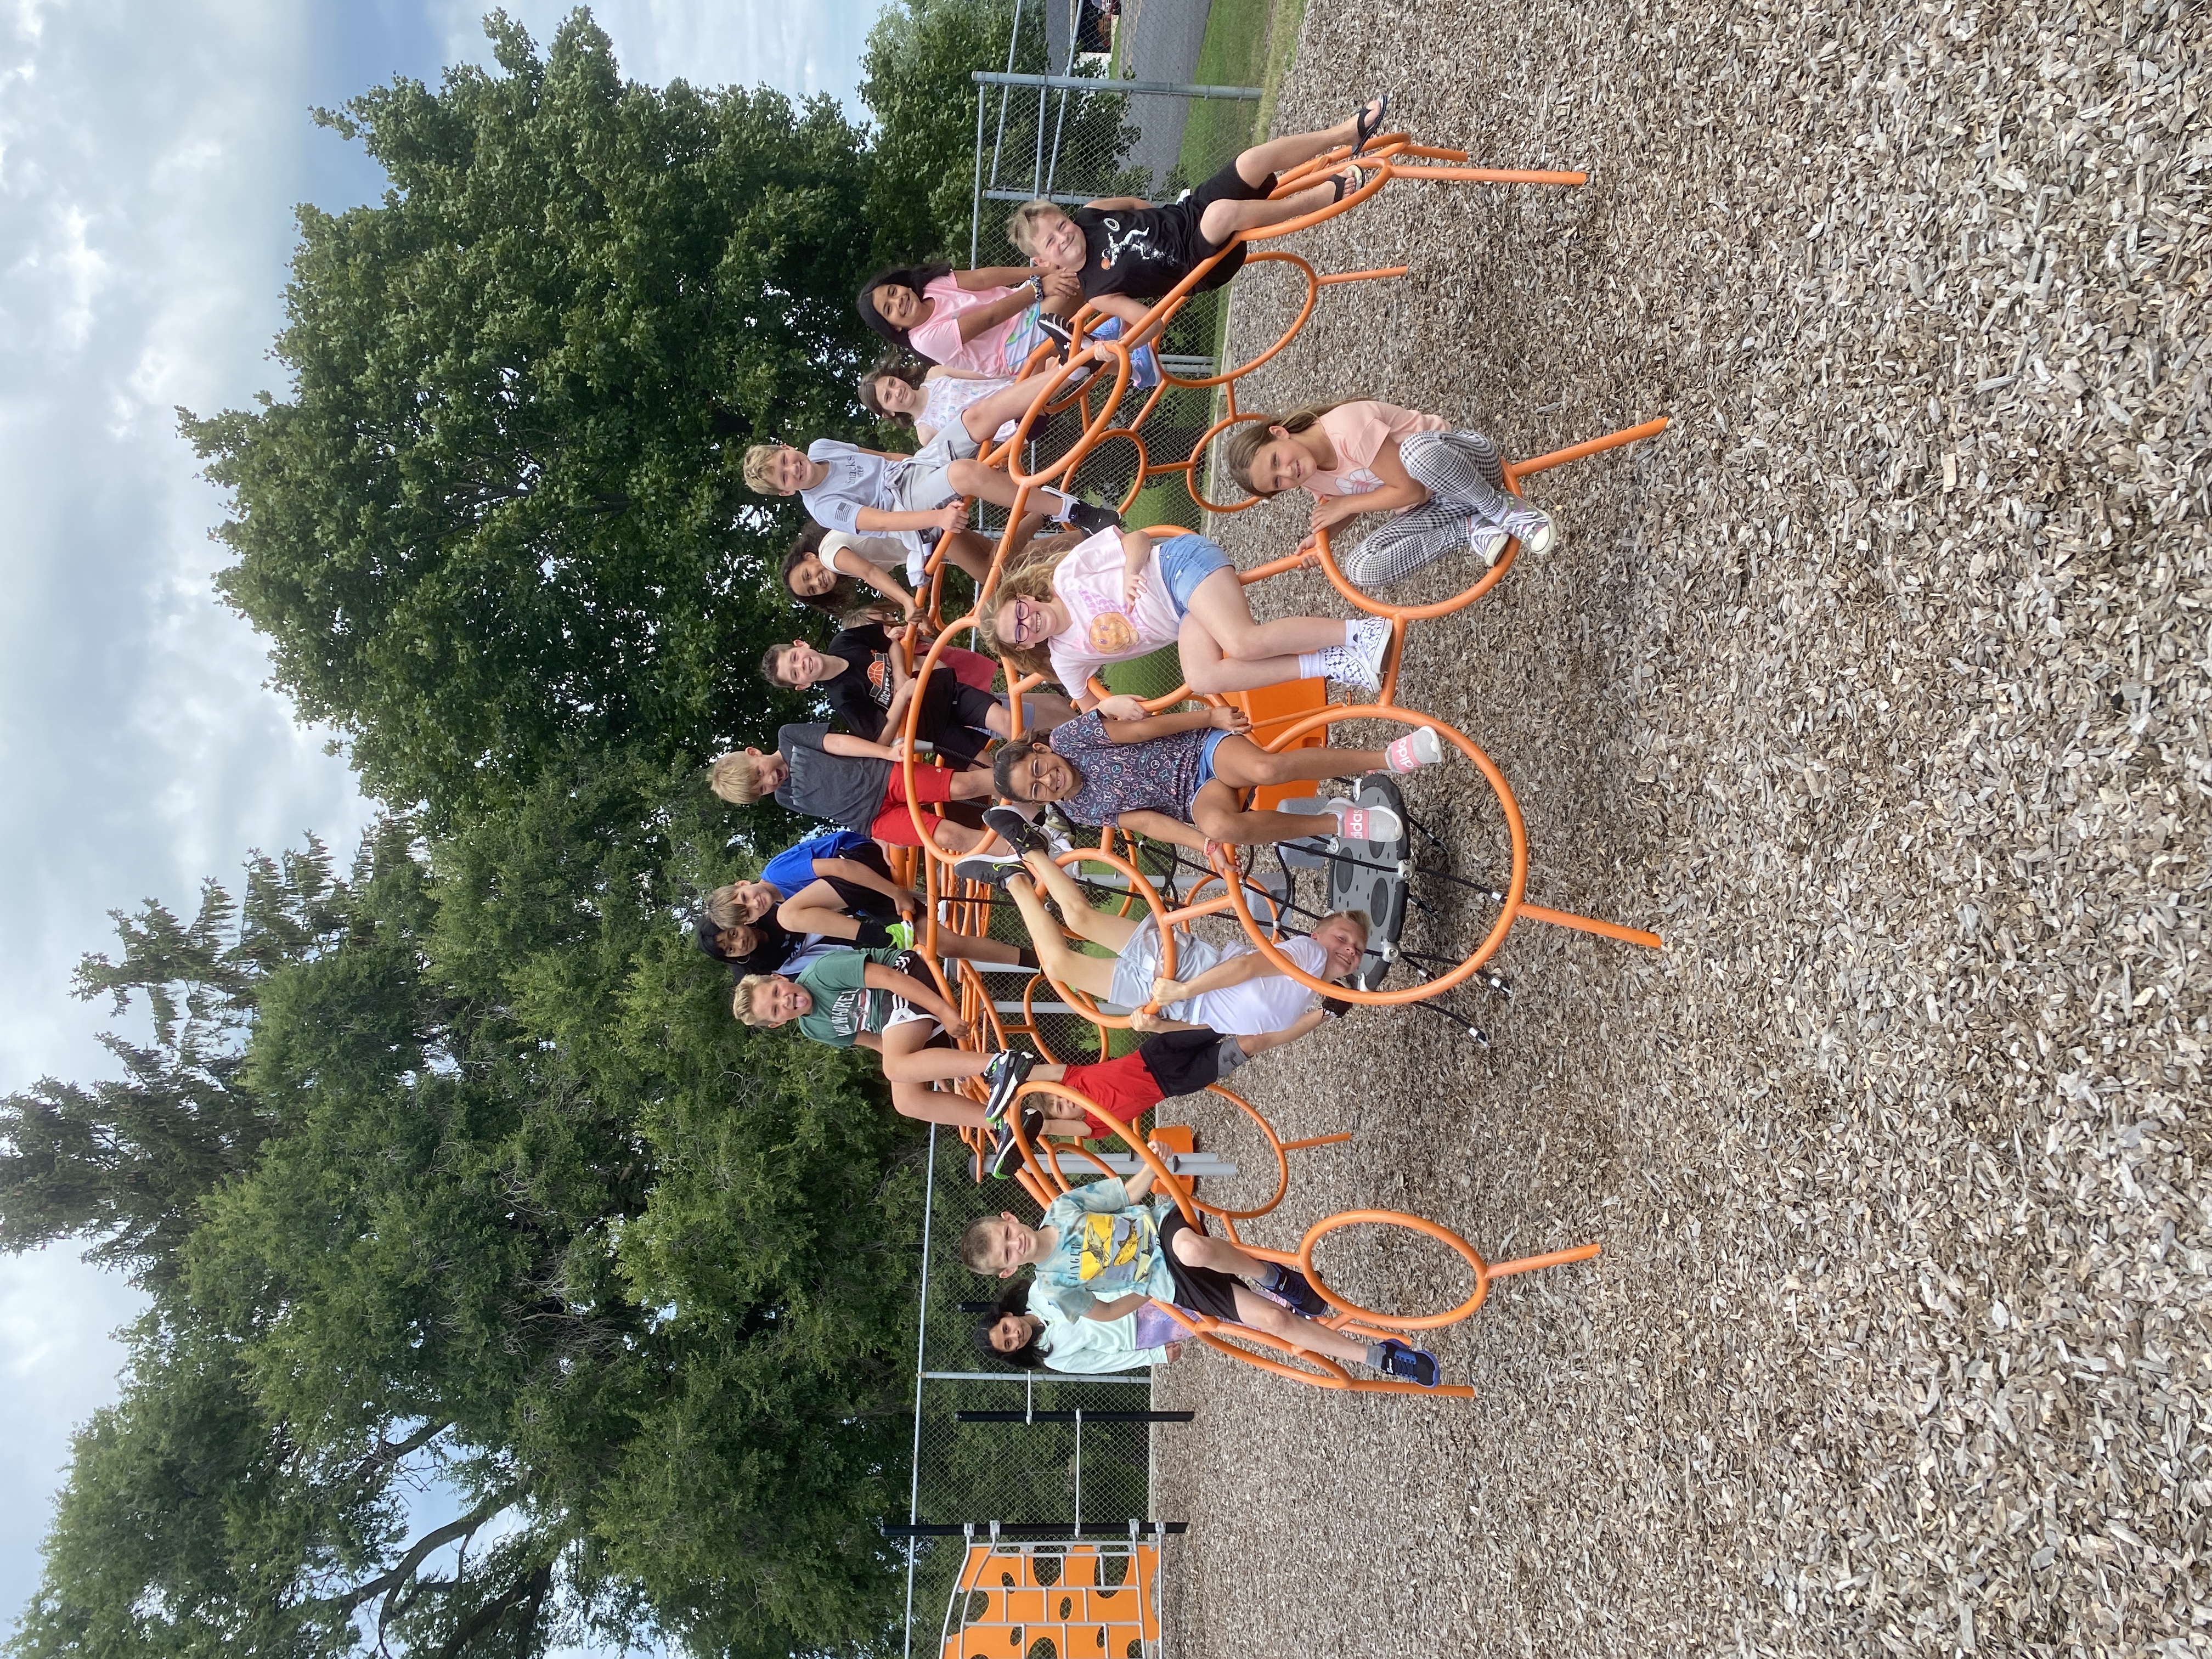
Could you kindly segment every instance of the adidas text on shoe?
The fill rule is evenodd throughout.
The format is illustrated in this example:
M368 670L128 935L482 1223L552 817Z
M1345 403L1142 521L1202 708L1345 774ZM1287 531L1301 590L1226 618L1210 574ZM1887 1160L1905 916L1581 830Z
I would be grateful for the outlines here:
M1397 813L1387 807L1361 807L1348 800L1340 799L1326 803L1326 810L1336 816L1340 836L1352 841L1392 842L1402 836L1404 826Z
M1409 773L1423 766L1437 764L1443 759L1441 742L1434 729L1423 726L1394 740L1385 749L1386 769L1394 774Z

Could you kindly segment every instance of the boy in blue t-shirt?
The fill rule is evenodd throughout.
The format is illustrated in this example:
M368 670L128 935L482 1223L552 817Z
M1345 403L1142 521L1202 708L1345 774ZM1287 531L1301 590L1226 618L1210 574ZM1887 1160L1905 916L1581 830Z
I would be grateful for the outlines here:
M1267 1332L1302 1349L1346 1363L1362 1364L1427 1389L1436 1387L1440 1376L1435 1356L1391 1338L1367 1345L1308 1317L1329 1313L1328 1304L1297 1271L1255 1258L1235 1245L1193 1228L1170 1200L1146 1205L1153 1172L1147 1169L1127 1179L1109 1178L1074 1187L1047 1206L1041 1226L1027 1226L1011 1212L976 1220L963 1233L960 1255L971 1270L1007 1279L1024 1265L1034 1268L1034 1296L1042 1296L1069 1317L1109 1322L1127 1316L1150 1298ZM1279 1296L1300 1311L1292 1312L1273 1298Z

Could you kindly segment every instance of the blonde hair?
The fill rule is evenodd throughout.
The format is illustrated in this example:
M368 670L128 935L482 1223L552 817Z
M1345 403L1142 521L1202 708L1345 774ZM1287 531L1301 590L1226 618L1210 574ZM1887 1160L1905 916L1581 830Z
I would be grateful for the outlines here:
M734 1017L746 1025L757 1027L766 1023L757 1015L754 1005L756 994L769 983L773 975L759 974L746 975L738 981L732 995L732 1010Z
M1008 241L1026 257L1034 256L1034 222L1048 214L1066 216L1064 210L1058 204L1048 200L1039 198L1024 202L1015 208L1009 218L1006 232Z
M1259 451L1273 438L1273 429L1279 427L1287 434L1295 435L1311 429L1325 414L1346 402L1358 398L1303 407L1279 418L1260 414L1233 428L1223 441L1223 465L1236 483L1254 495L1270 496L1278 492L1261 489L1252 478L1250 468Z
M717 929L731 929L749 925L748 920L738 910L738 884L728 884L715 889L707 896L704 908L707 916Z
M713 763L708 775L709 789L718 797L733 805L749 805L758 800L765 792L762 789L755 757L740 750L724 754Z
M777 443L758 443L749 447L744 455L742 465L743 480L747 488L757 494L776 495L782 495L771 470L775 458L789 446Z
M1023 646L1000 637L996 620L1008 601L1018 598L1043 602L1054 598L1052 577L1066 556L1088 538L1085 532L1073 529L1033 540L1010 561L993 593L990 610L979 619L978 628L988 647L1010 668L1021 674L1036 673L1050 678L1054 672L1045 642ZM1078 695L1081 688L1066 688Z

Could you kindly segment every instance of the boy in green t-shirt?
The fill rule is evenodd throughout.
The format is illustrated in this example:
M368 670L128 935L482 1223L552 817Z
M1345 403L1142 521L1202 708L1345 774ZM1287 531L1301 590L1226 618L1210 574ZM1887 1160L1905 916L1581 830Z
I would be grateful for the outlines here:
M795 975L750 975L739 981L732 1003L734 1016L750 1026L769 1027L795 1021L802 1036L836 1048L864 1047L880 1054L896 1110L912 1118L962 1127L987 1127L997 1121L1034 1064L1034 1057L1009 1049L988 1056L953 1047L971 1028L936 990L919 955L896 948L830 951L811 959ZM930 1085L980 1076L988 1079L991 1092L985 1106Z

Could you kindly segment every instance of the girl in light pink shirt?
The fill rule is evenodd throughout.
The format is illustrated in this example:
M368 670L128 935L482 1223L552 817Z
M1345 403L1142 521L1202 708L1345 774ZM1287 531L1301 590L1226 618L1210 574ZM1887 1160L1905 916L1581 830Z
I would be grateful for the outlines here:
M1086 538L1069 533L1039 540L1003 575L982 630L988 643L1011 667L1053 678L1086 711L1101 701L1088 683L1104 666L1177 644L1185 680L1194 693L1247 690L1301 678L1328 678L1367 690L1379 687L1390 628L1382 619L1283 618L1260 624L1252 617L1235 568L1215 543L1193 533L1156 540L1144 532L1102 530Z
M1552 517L1506 492L1501 459L1494 443L1480 432L1452 429L1443 417L1363 398L1300 410L1280 418L1261 416L1234 428L1224 446L1224 463L1235 480L1255 495L1269 496L1297 487L1316 496L1311 531L1332 530L1364 513L1389 512L1394 516L1338 562L1347 579L1365 587L1397 582L1445 552L1462 548L1493 564L1509 538L1517 538L1529 552L1547 550L1555 534Z
M1070 337L1065 322L1083 303L1079 280L1065 273L1016 267L990 267L957 271L942 264L892 268L872 276L859 290L857 308L872 330L902 351L913 352L945 368L990 377L1010 378L1018 372L1036 346L1048 339L1063 347ZM1155 349L1148 343L1131 352L1131 385L1140 389L1157 386L1161 376ZM1123 326L1118 319L1105 319L1088 330L1091 338L1115 338Z

